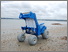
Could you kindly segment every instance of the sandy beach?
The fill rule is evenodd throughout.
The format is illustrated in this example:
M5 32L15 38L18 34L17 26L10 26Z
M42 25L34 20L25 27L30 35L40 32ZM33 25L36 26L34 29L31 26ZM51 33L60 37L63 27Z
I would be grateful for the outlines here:
M49 31L49 38L47 39L42 39L42 36L39 36L38 43L34 46L30 46L28 43L28 36L30 36L30 34L26 34L26 37L25 42L18 42L17 37L19 35L22 33L23 33L21 29L21 26L25 26L25 24L24 20L13 20L9 19L11 20L7 19L9 20L5 19L1 19L1 51L67 51L67 22L59 21L39 21L39 23L46 23L43 25L47 26L47 27ZM55 25L54 23L61 23L59 25Z

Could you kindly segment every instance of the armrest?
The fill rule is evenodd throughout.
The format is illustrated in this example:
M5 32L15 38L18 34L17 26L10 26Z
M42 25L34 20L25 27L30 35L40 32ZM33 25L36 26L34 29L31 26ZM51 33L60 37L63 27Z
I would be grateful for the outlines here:
M39 24L41 25L45 24L43 23Z
M21 27L21 29L26 30L26 27Z

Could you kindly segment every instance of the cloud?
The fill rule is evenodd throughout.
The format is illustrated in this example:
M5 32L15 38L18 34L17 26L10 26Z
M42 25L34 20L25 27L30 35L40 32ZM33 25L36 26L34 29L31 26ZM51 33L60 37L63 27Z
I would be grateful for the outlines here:
M67 1L10 1L12 2L8 1L1 1L1 17L6 17L11 18L9 17L14 18L18 18L21 11L22 12L27 12L31 11L35 13L36 13L37 18L42 19L67 19Z

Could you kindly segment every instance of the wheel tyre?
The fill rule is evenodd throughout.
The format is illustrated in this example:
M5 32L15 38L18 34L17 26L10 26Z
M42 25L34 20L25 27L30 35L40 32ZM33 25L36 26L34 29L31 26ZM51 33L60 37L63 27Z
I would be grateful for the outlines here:
M45 39L49 38L48 35L49 35L49 31L47 30L46 29L42 35L42 38Z
M28 42L29 44L33 46L34 45L37 43L37 37L35 35L31 35L30 37L29 35Z
M20 42L24 42L25 38L25 34L21 34L17 36L18 41Z

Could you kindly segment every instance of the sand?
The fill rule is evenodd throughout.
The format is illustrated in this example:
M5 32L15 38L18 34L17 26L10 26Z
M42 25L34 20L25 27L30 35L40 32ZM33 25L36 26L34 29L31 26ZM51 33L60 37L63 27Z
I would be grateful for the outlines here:
M1 22L1 51L67 51L67 22L63 22L53 21L39 21L39 23L46 23L43 25L46 25L49 31L49 38L47 39L42 39L42 36L39 36L37 44L34 46L30 46L28 43L28 36L30 36L30 34L25 34L26 36L25 42L18 42L17 37L19 34L23 33L20 27L23 26L25 26L25 22L22 20L10 20L2 19ZM51 25L55 23L59 23L59 25ZM63 25L60 25L61 24Z

